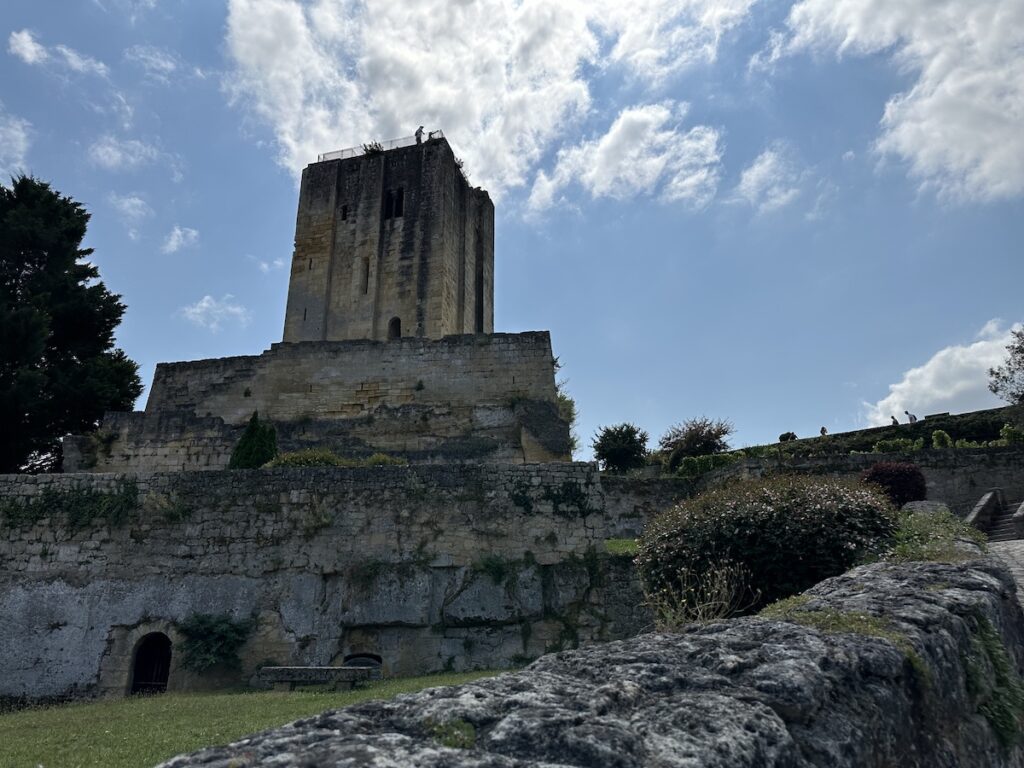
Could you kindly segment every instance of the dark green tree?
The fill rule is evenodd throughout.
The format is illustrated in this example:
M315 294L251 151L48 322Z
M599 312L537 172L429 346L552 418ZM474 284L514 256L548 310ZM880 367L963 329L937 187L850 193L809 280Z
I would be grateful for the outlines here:
M1024 405L1024 328L1011 331L1012 338L1006 349L1008 354L1005 363L1001 366L989 369L990 382L989 389L999 397L1011 404Z
M114 333L126 307L99 279L98 268L84 260L93 250L80 248L90 216L80 204L50 188L49 184L24 175L12 179L10 188L0 185L0 426L0 472L45 471L56 467L60 454L60 437L94 430L105 411L130 410L143 389L136 364L114 345Z
M599 461L604 469L621 471L644 466L647 453L646 446L648 434L633 424L624 423L615 426L600 428L592 443L595 458Z
M254 411L247 425L233 451L229 461L228 469L248 469L259 468L276 457L277 453L276 431L272 424L259 422L258 412Z

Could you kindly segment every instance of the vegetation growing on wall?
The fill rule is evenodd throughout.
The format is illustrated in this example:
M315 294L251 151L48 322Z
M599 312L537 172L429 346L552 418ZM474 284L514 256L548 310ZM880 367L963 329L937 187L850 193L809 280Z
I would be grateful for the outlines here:
M216 614L193 613L177 626L185 637L182 647L182 667L200 674L216 666L222 666L229 669L237 669L240 663L238 652L255 628L255 621L251 619L237 620L226 614Z
M311 448L292 452L285 452L278 455L263 465L264 468L277 468L332 467L355 468L379 466L399 466L408 464L406 459L382 453L375 453L367 457L359 458L341 457L329 449L323 448Z
M64 490L44 489L39 495L23 500L9 498L0 500L0 520L4 525L12 527L28 527L47 517L64 516L71 530L78 530L88 526L95 520L116 527L124 525L138 507L138 489L135 482L129 480L119 484L111 491L99 491L91 488L77 487Z
M728 437L736 431L732 423L723 419L712 419L704 416L689 419L668 429L659 441L659 450L668 456L668 468L672 471L676 470L683 458L719 454L729 450Z
M895 562L920 561L959 562L975 556L959 545L963 542L973 543L985 550L987 539L984 533L962 521L948 510L917 513L913 512L900 512L897 526L884 558Z
M231 455L228 466L229 469L250 469L259 468L274 458L277 452L276 432L272 424L259 422L258 412L254 411L245 429Z

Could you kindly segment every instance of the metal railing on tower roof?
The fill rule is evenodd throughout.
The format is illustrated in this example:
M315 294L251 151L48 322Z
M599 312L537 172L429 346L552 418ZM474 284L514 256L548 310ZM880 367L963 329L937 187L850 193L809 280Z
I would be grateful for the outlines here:
M385 151L417 144L416 135L392 139L382 142L372 142L318 155L317 162L341 159L346 159L366 154ZM443 130L434 130L426 134L424 141L444 138Z

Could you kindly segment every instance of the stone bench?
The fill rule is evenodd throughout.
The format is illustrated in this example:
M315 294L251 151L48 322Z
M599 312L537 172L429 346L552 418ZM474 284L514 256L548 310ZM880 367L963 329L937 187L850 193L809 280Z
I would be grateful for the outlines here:
M294 690L296 685L330 685L332 690L353 688L357 682L362 682L371 679L374 670L368 667L347 666L337 667L319 667L305 666L273 667L269 666L259 669L258 678L261 682L272 685L275 690Z

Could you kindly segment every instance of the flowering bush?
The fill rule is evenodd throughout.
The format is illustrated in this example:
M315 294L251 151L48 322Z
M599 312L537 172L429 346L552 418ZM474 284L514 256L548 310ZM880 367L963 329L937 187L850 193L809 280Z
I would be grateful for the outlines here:
M744 481L686 500L654 519L641 536L636 562L649 602L685 591L678 574L699 573L727 561L749 572L749 608L755 610L764 605L806 589L824 578L843 573L866 555L880 552L895 528L895 510L882 492L852 481L793 476Z
M861 474L861 480L866 483L870 483L880 487L897 507L901 507L908 502L926 499L926 482L922 471L917 465L909 462L879 462L871 466Z

